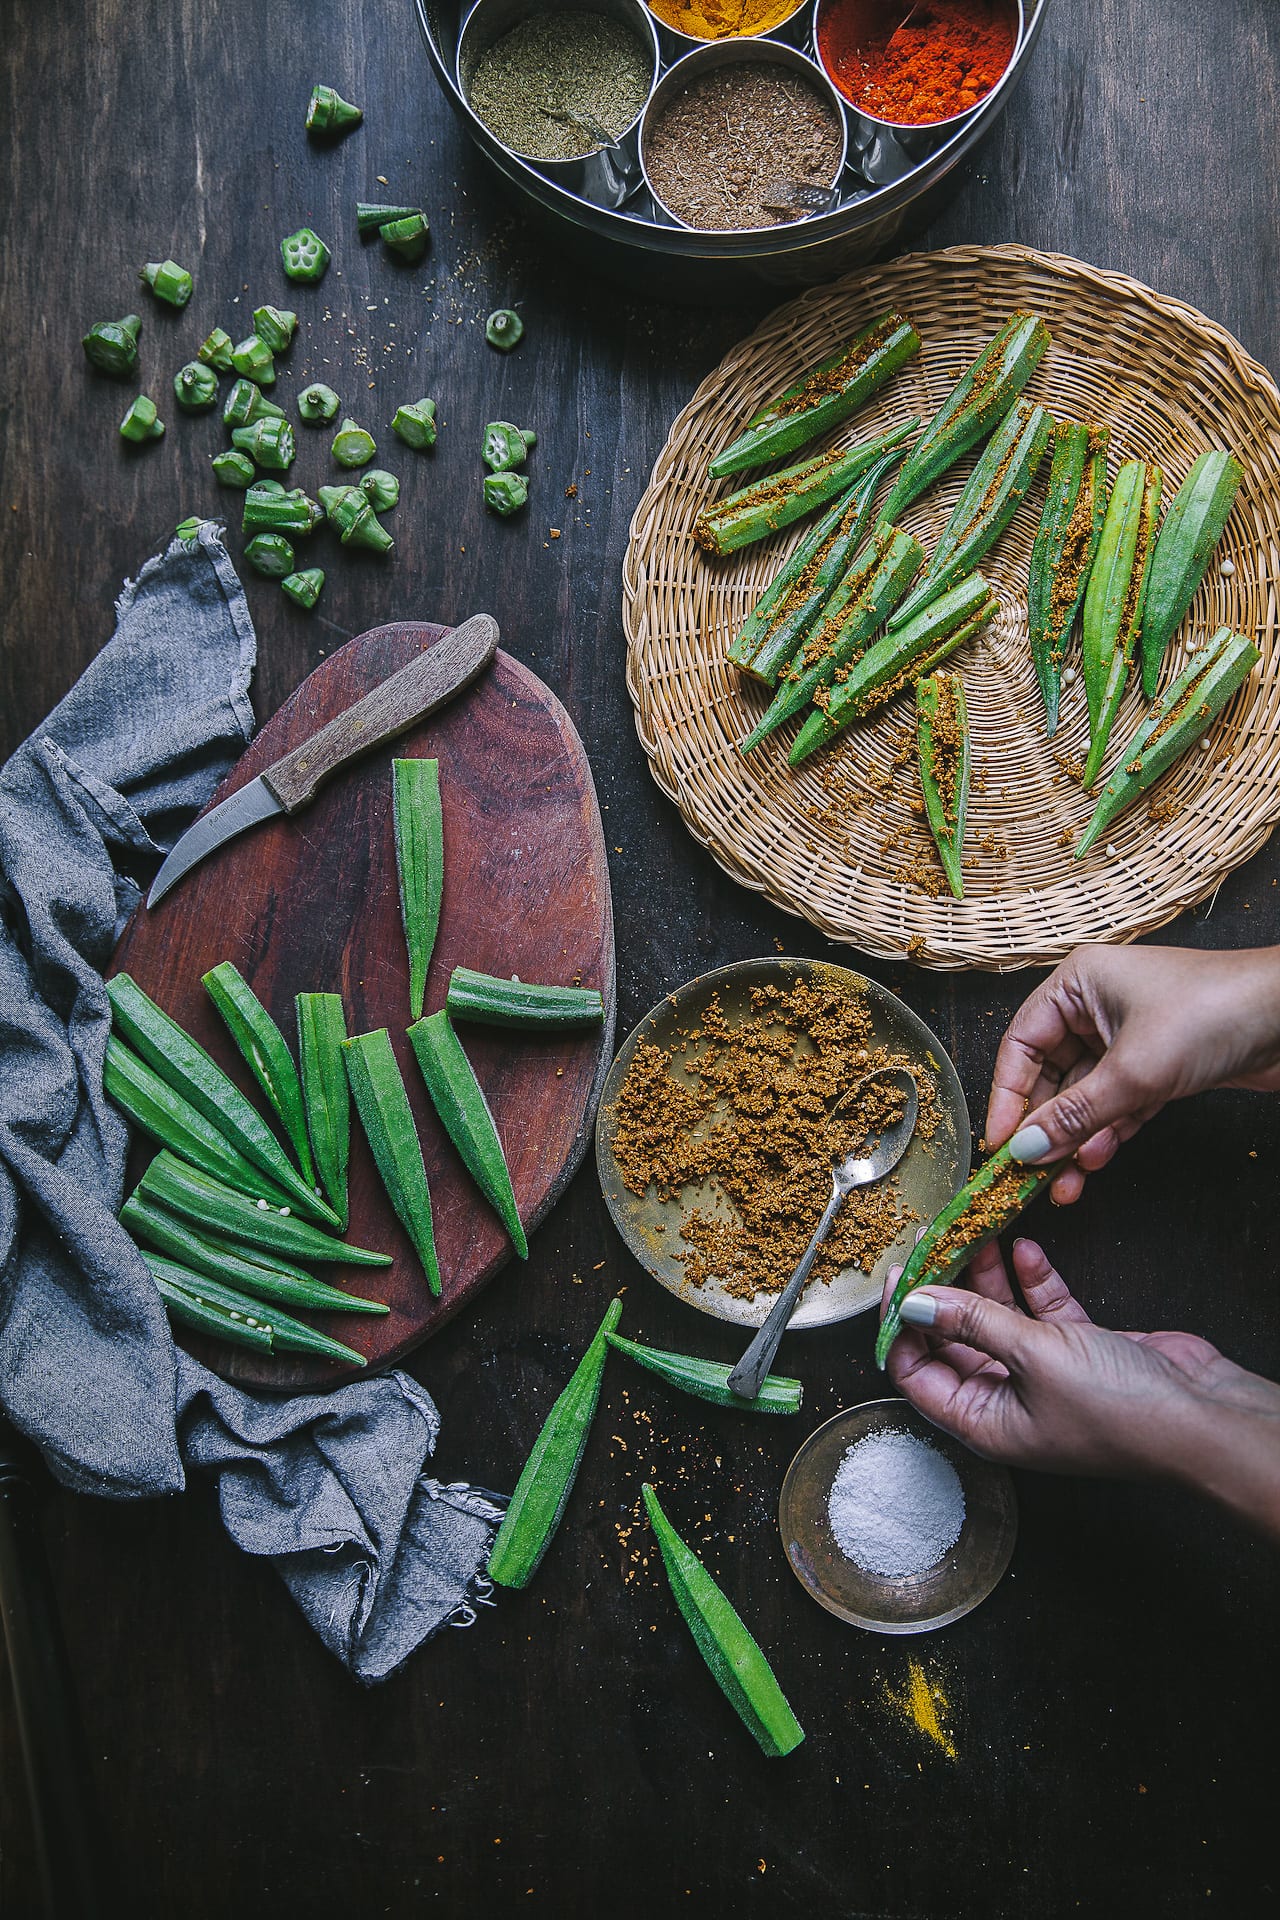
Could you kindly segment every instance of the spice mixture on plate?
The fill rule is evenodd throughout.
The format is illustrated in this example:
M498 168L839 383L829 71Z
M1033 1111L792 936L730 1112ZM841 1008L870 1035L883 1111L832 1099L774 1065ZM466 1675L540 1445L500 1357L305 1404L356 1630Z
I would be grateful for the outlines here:
M651 81L651 53L626 25L606 15L588 12L570 12L530 16L511 29L480 55L466 89L469 104L486 126L511 150L538 160L569 159L598 151L602 142L571 115L596 122L614 139L635 121L646 99Z
M789 182L825 187L833 185L842 150L842 132L834 106L803 75L778 63L745 63L718 67L695 78L646 122L643 155L653 190L672 214L699 230L731 230L773 226L799 217L794 207L770 202L769 194Z

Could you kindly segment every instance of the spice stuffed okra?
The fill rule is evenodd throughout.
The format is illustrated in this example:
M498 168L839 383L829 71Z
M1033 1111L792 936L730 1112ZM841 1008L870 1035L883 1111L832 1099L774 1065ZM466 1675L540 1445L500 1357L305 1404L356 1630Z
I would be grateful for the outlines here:
M656 1536L674 1598L714 1679L767 1756L783 1757L801 1743L805 1735L780 1687L769 1661L717 1583L667 1520L652 1486L646 1483L641 1489L645 1507Z
M790 1414L800 1411L802 1399L802 1382L791 1377L768 1375L762 1383L758 1395L750 1401L733 1392L728 1384L731 1365L649 1347L610 1332L607 1339L612 1348L686 1393L722 1407L773 1414Z
M1121 466L1110 499L1083 604L1082 661L1090 723L1090 746L1081 781L1087 788L1096 780L1140 640L1161 486L1161 470L1136 459Z
M1095 811L1074 852L1079 859L1125 808L1149 788L1175 761L1204 738L1207 729L1261 657L1257 648L1245 637L1223 626L1193 657L1182 674L1165 691L1135 733L1099 799Z
M910 322L898 313L884 315L806 373L792 386L766 404L731 445L710 461L709 477L721 478L790 453L849 417L920 349L920 337Z
M299 993L295 1000L299 1046L300 1075L309 1137L316 1169L327 1197L344 1227L348 1217L348 1172L350 1117L350 1091L343 1047L348 1037L341 996L331 993Z
M574 1485L598 1402L609 1349L608 1340L620 1317L622 1304L619 1298L611 1302L598 1329L570 1379L552 1407L523 1468L489 1555L487 1573L497 1584L511 1588L524 1588L537 1570L557 1528Z
M388 1198L411 1240L421 1262L431 1294L440 1296L441 1280L435 1245L431 1201L422 1152L402 1076L386 1028L353 1037L344 1043L343 1052L355 1104Z
M234 1287L256 1298L306 1310L366 1312L384 1316L390 1310L385 1304L350 1295L295 1268L287 1268L281 1263L270 1264L201 1234L177 1216L140 1198L136 1193L125 1202L119 1220L133 1238L192 1271Z
M151 1161L136 1190L139 1196L237 1244L262 1247L291 1259L323 1263L382 1266L391 1264L390 1256L332 1238L307 1221L241 1194L224 1183L187 1166L164 1149Z
M1044 509L1032 550L1028 580L1028 622L1030 649L1045 709L1047 737L1053 737L1058 725L1063 653L1085 593L1101 535L1107 504L1106 471L1109 429L1062 419L1055 428L1053 453Z
M1230 453L1215 449L1200 454L1167 510L1152 554L1141 638L1143 694L1150 700L1156 695L1164 652L1204 577L1211 556L1223 532L1243 476L1243 467Z
M489 976L464 967L456 967L451 975L445 1008L451 1019L521 1030L576 1028L600 1025L604 1017L604 1002L599 990L573 986L564 987Z
M229 1326L265 1327L269 1337L269 1351L310 1352L342 1363L366 1366L364 1355L284 1312L278 1305L267 1305L206 1275L192 1272L160 1256L144 1252L142 1257L161 1290L166 1305L176 1318L188 1318L188 1324L200 1324L181 1311L189 1303L227 1315ZM217 1328L205 1323L200 1330L214 1332ZM225 1328L218 1337L230 1337Z
M856 481L802 537L789 557L772 579L730 646L728 657L736 666L748 671L763 642L782 622L810 599L813 578L843 517L856 507L861 482Z
M520 1258L528 1257L527 1239L518 1212L502 1142L484 1094L445 1010L414 1023L407 1032L436 1112L478 1187L501 1218Z
M926 815L953 896L958 900L964 898L961 853L966 822L971 762L970 739L963 683L957 674L939 672L921 679L917 685L917 734L919 767Z
M233 963L223 962L202 977L202 984L288 1136L304 1179L314 1188L317 1180L309 1143L302 1090L297 1069L282 1032Z
M401 758L392 760L393 823L402 917L409 960L409 999L411 1019L422 1015L427 977L438 931L442 902L444 869L443 818L437 760L429 758Z
M876 438L847 448L830 450L814 459L783 470L701 510L693 529L696 543L707 552L724 555L778 531L829 501L916 430L920 421L914 417Z

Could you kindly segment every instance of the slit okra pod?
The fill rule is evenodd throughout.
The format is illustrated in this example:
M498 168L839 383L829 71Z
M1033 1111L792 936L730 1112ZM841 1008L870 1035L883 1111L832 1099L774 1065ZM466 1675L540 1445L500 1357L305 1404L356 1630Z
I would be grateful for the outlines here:
M1215 449L1200 454L1166 512L1153 550L1141 636L1143 695L1155 698L1164 653L1205 575L1211 556L1221 537L1243 477L1243 467L1230 453Z
M579 1363L552 1408L525 1463L490 1552L487 1573L498 1585L523 1589L536 1572L560 1522L576 1478L597 1407L609 1348L608 1340L621 1315L622 1301L614 1298Z
M897 1282L878 1334L875 1352L876 1364L882 1371L890 1348L901 1327L901 1307L908 1294L921 1285L949 1286L975 1253L1008 1228L1048 1185L1070 1156L1049 1164L1030 1166L1013 1161L1005 1144L977 1169L962 1189L931 1221L910 1255Z
M786 1376L766 1376L755 1399L747 1400L732 1391L728 1384L730 1365L646 1346L611 1332L607 1337L610 1347L684 1392L718 1406L772 1414L791 1414L801 1410L802 1386L800 1381Z
M1098 777L1113 723L1136 655L1142 627L1162 479L1160 467L1132 459L1120 468L1110 497L1097 552L1084 597L1082 629L1082 661L1090 723L1090 744L1081 783L1088 788Z
M1052 738L1058 726L1063 655L1082 602L1099 542L1107 503L1106 471L1109 429L1062 419L1056 425L1050 473L1041 521L1033 545L1028 578L1028 628L1031 653L1046 714L1046 736Z
M279 1027L232 962L226 961L204 974L201 982L289 1138L304 1180L314 1189L317 1179L309 1144L301 1085L295 1063Z
M770 1663L725 1594L667 1519L652 1485L641 1486L645 1508L657 1540L672 1593L699 1652L721 1690L768 1757L783 1757L801 1743L805 1735L780 1687Z
M920 338L911 322L894 311L884 315L807 372L794 385L775 397L753 417L739 437L711 460L708 470L710 478L721 478L789 454L848 418L920 349Z
M350 1088L343 1047L348 1037L342 998L335 993L299 993L295 1001L299 1046L300 1074L308 1131L315 1166L329 1202L345 1228L348 1216L348 1170L350 1123Z
M236 1149L216 1125L172 1087L114 1033L108 1037L104 1066L104 1086L109 1097L144 1134L188 1163L256 1198L264 1198L276 1206L290 1204L286 1192Z
M144 1242L157 1252L196 1272L260 1299L309 1310L366 1312L383 1315L389 1312L387 1305L350 1295L297 1269L286 1270L279 1264L267 1265L203 1236L183 1220L133 1194L126 1202L119 1219L136 1242Z
M452 970L445 1007L451 1019L502 1027L527 1030L577 1028L600 1025L604 1017L604 1002L599 990L573 986L564 987L489 976L461 966Z
M765 638L775 629L779 622L807 599L812 573L820 562L820 551L830 539L842 517L854 501L859 483L855 481L818 522L806 531L787 560L775 575L746 619L730 647L728 657L737 666L747 670Z
M202 1297L195 1285L198 1276L185 1274L185 1270L143 1253L142 1257L171 1319L218 1339L266 1353L275 1351L272 1330L265 1314L233 1312ZM177 1284L177 1274L183 1274L190 1284Z
M422 1015L426 985L440 920L444 872L443 815L436 758L397 758L392 761L393 826L402 916L409 962L409 1005L412 1020Z
M421 1147L401 1072L386 1028L349 1038L343 1045L343 1054L355 1105L387 1196L418 1254L431 1294L440 1296L441 1279L435 1246L431 1200Z
M959 674L936 672L917 683L917 739L919 768L926 815L952 894L958 901L964 897L961 854L967 814L971 764L971 746L964 689Z
M1079 859L1125 808L1151 787L1172 764L1197 743L1260 658L1259 650L1245 637L1222 626L1161 696L1135 733L1098 800L1095 810L1074 852Z
M159 1256L144 1252L142 1256L157 1282L162 1277L168 1287L195 1300L198 1305L225 1313L232 1324L254 1326L266 1324L272 1352L311 1352L342 1363L364 1366L368 1363L362 1354L290 1315L275 1304L267 1305L204 1274L192 1272ZM175 1304L166 1294L166 1304Z
M702 510L693 527L695 542L707 552L724 555L778 531L830 501L892 449L900 445L920 424L914 417L874 439L823 453L815 458L767 477Z
M324 1263L382 1266L390 1265L392 1257L330 1237L309 1222L241 1194L224 1183L187 1166L164 1149L149 1164L136 1191L144 1199L240 1245L259 1246L293 1259Z
M503 1146L490 1108L465 1052L452 1027L446 1010L415 1022L407 1032L435 1110L478 1187L500 1217L520 1258L528 1258L527 1238L519 1216Z
M973 446L992 431L1026 386L1049 344L1050 333L1042 318L1019 310L1010 317L955 386L906 459L883 509L883 518L896 523L905 508Z

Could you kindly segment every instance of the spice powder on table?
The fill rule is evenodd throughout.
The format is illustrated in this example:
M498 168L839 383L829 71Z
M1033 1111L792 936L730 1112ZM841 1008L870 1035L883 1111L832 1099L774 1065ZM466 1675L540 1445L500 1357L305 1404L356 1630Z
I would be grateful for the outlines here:
M859 1147L900 1116L902 1096L877 1087L833 1117L832 1108L857 1080L881 1068L899 1065L915 1075L919 1097L918 1137L931 1140L939 1123L936 1082L913 1058L877 1043L866 997L841 982L799 978L789 986L759 986L751 992L751 1018L732 1025L717 995L710 998L698 1025L666 1049L653 1043L640 1044L617 1098L613 1154L627 1188L642 1197L652 1184L662 1200L676 1200L684 1188L708 1183L731 1203L734 1217L694 1207L681 1221L686 1278L697 1287L715 1278L730 1296L746 1299L780 1291L801 1257L831 1193L831 1160ZM814 1276L828 1284L844 1267L868 1272L916 1214L902 1202L893 1177L850 1193L815 1264Z
M656 195L674 216L700 230L732 230L779 225L801 216L795 208L769 203L767 196L777 183L795 182L824 187L833 185L841 155L841 125L832 103L799 74L779 63L744 63L719 67L694 79L663 106L646 127L644 153L646 171Z

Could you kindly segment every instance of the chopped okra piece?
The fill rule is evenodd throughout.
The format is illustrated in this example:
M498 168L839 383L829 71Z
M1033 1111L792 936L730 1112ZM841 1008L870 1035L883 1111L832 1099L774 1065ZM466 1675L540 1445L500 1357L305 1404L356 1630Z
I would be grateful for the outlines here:
M400 486L398 479L392 473L379 469L370 469L362 475L359 485L372 507L379 511L388 510L398 505Z
M296 604L307 611L312 610L317 602L325 580L324 570L312 568L288 574L281 581L282 591Z
M536 443L537 436L534 430L520 428L506 421L493 421L486 425L482 447L482 458L494 473L504 472L523 465L529 451Z
M397 410L392 422L392 429L403 442L413 448L420 450L434 445L437 439L436 406L432 399L425 397L418 401L400 406Z
M185 307L194 288L191 274L169 258L160 263L149 263L140 270L139 278L148 285L157 298L177 308Z
M337 416L341 403L338 394L330 387L322 383L312 383L298 395L297 405L300 416L308 424L326 424Z
M276 471L285 471L292 462L295 452L294 436L288 421L281 417L270 416L254 420L250 425L233 429L232 438L234 446L249 454L259 466Z
M262 531L307 536L325 519L324 509L301 489L284 492L259 483L250 487L245 496L241 530L246 534Z
M524 476L518 472L508 471L485 476L483 485L485 505L492 511L503 517L511 516L526 505L528 497L528 483Z
M229 390L223 409L223 422L230 428L248 426L262 417L285 418L283 409L267 398L253 381L240 377Z
M342 425L332 444L333 457L341 465L353 468L365 465L375 457L377 449L372 436L352 419L343 419Z
M397 206L375 203L357 203L357 220L359 233L364 236L380 231L384 226L419 214L419 209L406 206Z
M221 373L232 372L232 351L233 343L229 334L223 328L214 328L197 351L197 359Z
M232 365L236 373L261 386L269 386L275 383L276 376L272 350L260 336L255 333L243 339L232 351Z
M307 283L320 281L330 260L330 251L323 241L310 229L303 228L281 240L281 254L285 275L293 281Z
M308 106L306 122L307 131L328 134L342 134L353 129L362 122L363 114L361 109L343 99L331 86L317 85L313 89Z
M175 529L175 538L189 546L197 539L200 526L205 523L197 516L190 516L179 524Z
M516 346L523 335L524 327L519 315L512 309L499 309L490 314L486 323L485 338L490 345L503 351L509 351Z
M357 485L319 488L320 501L344 545L365 546L380 552L388 552L393 545L392 538L381 525L363 492Z
M295 571L295 555L292 545L283 535L276 533L261 533L250 540L245 547L245 558L258 572L269 578L283 579Z
M255 310L253 315L255 335L274 353L282 352L287 349L297 328L298 322L296 313L267 305Z
M287 491L282 482L270 477L263 477L253 482L253 489L260 496L284 497Z
M128 314L120 320L95 323L83 338L84 351L91 364L100 371L117 376L128 374L137 362L137 340L141 323L138 315Z
M409 264L416 264L425 256L429 241L429 226L426 216L419 210L405 217L388 222L380 228L381 237L390 250Z
M216 403L218 388L217 375L211 367L198 361L185 364L174 377L173 385L175 396L180 407L187 412L205 411Z
M132 403L119 426L120 435L130 441L139 443L164 436L164 424L157 418L157 410L153 401L145 395L139 395Z
M254 480L255 466L247 454L234 449L229 449L211 457L211 464L219 484L224 487L241 489L248 488Z

